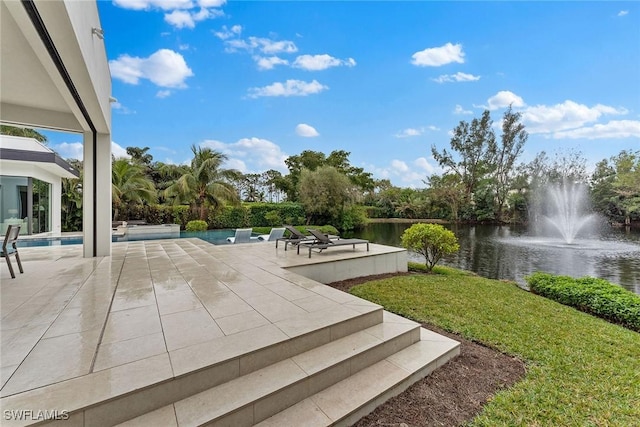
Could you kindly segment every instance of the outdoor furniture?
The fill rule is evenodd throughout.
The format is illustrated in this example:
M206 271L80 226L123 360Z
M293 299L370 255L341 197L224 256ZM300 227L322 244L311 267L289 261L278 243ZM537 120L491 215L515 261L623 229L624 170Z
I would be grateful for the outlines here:
M276 239L276 249L278 246L278 242L282 241L285 242L285 252L288 244L297 245L301 242L306 241L310 241L315 240L312 236L308 236L302 233L294 227L289 225L284 225L285 229L291 234L287 237L283 237Z
M15 278L15 275L10 259L11 256L15 256L19 269L20 273L23 274L23 269L16 244L19 236L21 225L9 225L3 242L1 251L0 256L6 259L7 264L12 278Z
M318 231L319 230L307 229L315 239L310 242L301 242L298 246L297 253L299 254L300 250L300 246L306 246L309 250L309 258L311 258L311 253L314 248L320 252L321 252L325 249L332 247L352 245L355 251L355 244L366 244L368 252L369 250L369 241L362 239L330 239L330 237Z
M243 229L236 229L235 232L235 236L226 238L227 242L234 243L234 244L239 243L250 243L251 241L252 228L247 228Z
M269 234L260 235L256 238L261 241L276 241L276 246L277 244L277 240L283 237L285 230L286 229L284 227L280 228L272 228Z

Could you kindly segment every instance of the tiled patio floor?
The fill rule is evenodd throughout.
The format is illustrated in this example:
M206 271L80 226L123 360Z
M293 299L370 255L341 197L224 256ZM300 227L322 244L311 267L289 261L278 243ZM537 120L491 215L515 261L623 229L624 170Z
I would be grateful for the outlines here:
M291 250L275 249L273 243L214 246L197 239L166 240L114 243L111 257L83 259L79 245L21 249L25 272L10 280L6 267L2 268L1 305L2 320L1 379L3 397L138 361L156 359L165 361L167 374L180 374L201 363L197 355L202 344L237 337L237 346L254 345L265 340L281 340L304 329L306 315L318 312L335 317L357 312L362 305L373 305L281 268L354 257L368 256L395 249L371 244L371 252L344 250L328 251L310 258Z

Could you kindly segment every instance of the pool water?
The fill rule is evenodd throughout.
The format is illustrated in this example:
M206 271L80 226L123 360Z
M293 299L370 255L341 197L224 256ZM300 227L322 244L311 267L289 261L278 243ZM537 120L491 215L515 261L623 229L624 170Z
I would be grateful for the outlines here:
M180 231L180 238L197 238L216 245L228 244L226 239L235 235L235 229L219 229L195 232ZM17 247L32 247L53 246L83 244L83 237L75 237L64 237L23 239L19 239L17 243ZM167 239L167 235L157 234L159 235L150 234L138 236L112 236L112 242Z

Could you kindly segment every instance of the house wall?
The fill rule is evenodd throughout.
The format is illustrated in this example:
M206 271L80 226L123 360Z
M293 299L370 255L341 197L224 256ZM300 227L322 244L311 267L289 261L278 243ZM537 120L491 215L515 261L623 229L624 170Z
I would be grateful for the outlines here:
M51 184L51 232L58 236L61 232L61 194L62 190L60 177L47 171L27 163L18 164L14 163L3 163L2 168L2 175L16 177L20 176L25 177L32 177Z

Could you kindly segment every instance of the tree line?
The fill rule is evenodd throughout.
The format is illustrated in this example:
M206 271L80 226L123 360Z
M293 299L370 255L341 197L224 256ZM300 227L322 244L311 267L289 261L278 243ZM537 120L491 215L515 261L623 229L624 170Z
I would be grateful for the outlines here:
M188 209L190 218L206 220L226 206L257 202L279 203L286 201L300 204L304 208L306 224L331 224L345 231L366 224L366 217L389 218L436 218L457 222L506 223L524 223L545 195L541 190L550 184L580 183L588 187L594 211L604 215L613 223L629 224L640 221L640 151L623 150L618 155L599 161L591 174L587 172L587 160L577 151L561 152L551 156L542 151L529 163L518 162L529 136L519 114L509 107L502 116L499 126L495 126L489 110L470 121L462 121L453 129L449 147L441 150L431 146L431 153L444 172L425 177L425 188L402 188L392 185L388 179L374 179L372 174L350 163L348 151L336 150L326 155L319 151L305 150L286 159L287 175L275 170L246 174L237 170L224 168L227 155L205 147L191 146L192 159L189 164L178 165L154 161L148 147L126 147L128 157L112 158L113 220L126 219L135 206L179 206ZM63 230L81 229L82 207L82 179L64 179L62 200ZM46 142L35 130L23 129L24 135ZM3 126L2 133L21 134L20 128ZM82 170L81 161L72 160L73 165Z

